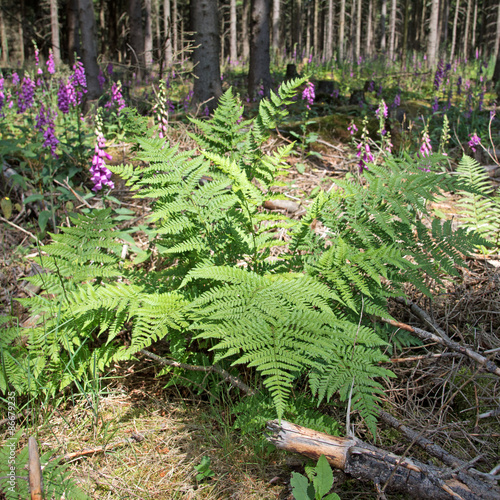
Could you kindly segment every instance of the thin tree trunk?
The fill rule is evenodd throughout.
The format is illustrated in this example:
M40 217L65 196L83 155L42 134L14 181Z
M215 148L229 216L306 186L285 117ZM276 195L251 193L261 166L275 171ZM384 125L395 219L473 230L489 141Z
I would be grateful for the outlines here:
M129 0L128 4L129 24L129 41L131 49L131 62L136 67L137 72L140 76L145 66L144 36L142 26L142 15L141 0Z
M248 92L250 96L254 96L262 84L265 96L269 95L271 85L270 66L269 39L269 11L270 9L269 0L252 0L251 5L251 27L250 50L250 59L248 79Z
M500 0L498 3L497 13L496 30L496 36L494 48L494 54L495 58L497 61L497 67L498 65L498 57L500 50Z
M51 30L51 34L52 50L53 54L54 62L56 66L60 65L61 61L60 40L59 32L59 28L58 9L57 0L50 0L50 8Z
M431 13L429 25L429 30L427 50L427 56L428 66L431 68L435 68L437 61L437 57L439 49L439 36L438 32L439 10L439 0L432 0L431 9Z
M98 18L99 16L99 27L98 31L100 40L99 51L100 54L106 54L108 48L105 44L105 35L104 37L105 31L105 0L100 0Z
M236 0L230 0L230 62L234 64L238 61L237 41L237 15Z
M326 21L326 34L324 47L325 47L324 51L324 55L327 63L333 58L333 35L334 13L334 4L333 0L328 0L328 9Z
M273 0L272 25L272 47L275 57L278 53L280 48L280 27L281 5L281 0Z
M478 8L477 1L475 1L474 4L473 18L472 27L472 34L471 45L472 49L476 49L476 30L477 16L477 12Z
M308 58L308 60L311 53L311 28L312 30L311 21L311 7L312 9L311 3L306 3L306 46L305 51Z
M172 14L171 19L171 26L172 46L174 57L176 57L179 51L178 36L178 11L177 0L172 0L171 9Z
M71 66L75 63L75 52L77 55L80 51L79 26L78 20L79 16L78 9L78 0L68 0L67 7L66 15L67 19L67 46L69 62Z
M152 15L151 0L144 0L145 10L145 21L144 28L145 26L144 37L145 62L146 72L148 73L151 71L153 63L153 46L152 23Z
M160 23L160 7L159 0L154 0L153 6L154 14L155 28L156 50L156 56L158 61L162 61L162 49Z
M420 21L420 25L419 38L420 47L424 47L425 37L425 28L427 25L427 1L423 0L422 5L422 16Z
M389 58L393 63L394 59L395 53L396 29L396 17L397 13L396 10L397 6L396 4L396 0L392 0L391 3L390 26L389 30L390 34L389 47Z
M346 0L341 0L340 10L339 27L339 44L338 42L339 50L339 61L342 62L344 58L344 49L345 27L345 4Z
M292 44L299 58L301 54L302 50L302 21L303 23L302 14L302 0L293 0L293 17Z
M465 58L468 58L469 48L469 42L468 38L470 29L470 22L471 4L471 0L467 0L467 9L466 14L465 27L463 39L464 40L463 47L463 54Z
M407 63L408 51L408 42L409 20L409 0L405 0L404 15L403 41L402 54L402 62L405 67Z
M373 0L369 0L368 9L367 26L366 30L365 49L366 56L369 57L372 55L373 28Z
M19 58L20 66L23 67L24 65L25 54L24 51L24 34L23 23L19 21L18 26L18 42ZM24 0L20 0L20 11L19 11L21 19L24 19L25 15L25 7Z
M2 6L2 2L0 2L0 34L1 40L2 62L6 66L8 63L9 54L7 33L5 24L5 20L3 14Z
M99 71L97 60L97 50L95 41L96 39L95 35L96 33L94 12L92 0L79 0L79 24L81 35L81 39L82 61L85 69L87 84L87 99L91 101L97 99L101 95L101 91L98 79Z
M387 0L382 0L381 8L380 27L381 36L380 43L380 49L383 55L385 56L386 46L386 30L387 8Z
M453 61L456 45L456 38L458 19L459 12L460 2L459 0L456 0L456 5L453 24L452 31L452 37L451 48L450 61L454 62ZM500 5L499 7L499 16L500 14Z
M356 29L355 31L356 15L356 0L352 0L351 9L350 19L349 36L350 45L349 52L352 59L355 59L355 50L356 52L355 44L356 40L355 37Z
M313 31L313 48L315 56L318 56L320 52L319 43L319 4L320 0L314 0L314 8Z
M163 0L164 12L164 40L165 62L167 67L171 65L173 57L172 44L172 19L170 7L170 0Z
M360 62L359 61L361 54L361 24L362 14L361 10L362 2L361 0L357 0L356 15L357 13L356 20L356 47L355 51L356 61Z
M250 8L250 0L243 0L243 8L242 31L242 55L244 62L249 61L250 46L250 42L249 29L248 29L250 21L249 22Z

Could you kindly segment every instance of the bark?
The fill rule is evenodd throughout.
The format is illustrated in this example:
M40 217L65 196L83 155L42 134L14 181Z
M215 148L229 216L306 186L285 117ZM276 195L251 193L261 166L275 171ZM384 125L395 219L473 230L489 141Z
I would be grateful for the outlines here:
M25 56L24 49L24 35L23 22L17 23L18 27L18 39L19 61L21 68L24 64L24 60ZM24 19L25 15L24 0L21 0L19 4L19 12L21 20Z
M334 12L334 4L333 0L328 0L328 9L326 23L326 33L324 54L325 56L326 62L330 62L333 57L333 34Z
M361 0L357 0L356 15L357 13L356 20L356 39L355 46L356 44L355 53L355 58L358 63L361 55L361 22L362 16L361 7L362 3Z
M145 57L144 35L142 27L142 15L141 0L128 0L129 30L129 42L131 53L131 61L132 65L136 66L138 74L141 74L145 66Z
M160 7L159 0L154 0L153 7L154 12L153 16L155 24L156 54L157 60L161 62L162 60L162 48L160 22Z
M172 0L171 9L172 12L171 23L172 47L174 55L178 54L179 49L178 40L178 17L177 0Z
M368 13L366 33L365 46L365 53L368 57L372 55L373 31L373 0L369 0L368 9Z
M476 33L477 15L477 11L478 7L477 2L476 0L474 3L473 17L472 28L472 32L471 45L472 49L476 49Z
M40 500L43 498L42 477L42 472L37 442L34 437L30 437L28 443L28 449L29 457L28 461L29 475L29 482L30 496L31 500Z
M144 39L145 61L146 72L149 73L151 70L153 63L153 46L152 23L152 13L151 0L144 0L145 10L145 22Z
M292 44L299 58L301 54L302 50L302 0L293 0L293 17ZM266 0L268 4L270 0Z
M494 55L497 61L495 69L496 70L498 66L498 55L500 51L500 2L498 2L497 14L496 29L496 36L494 48ZM497 80L498 82L498 78L497 76Z
M499 86L498 85L500 81L500 50L498 50L497 53L496 57L496 61L494 71L492 78L492 80L495 86ZM500 89L497 89L497 94L500 94ZM499 9L500 11L500 6Z
M80 48L79 25L78 0L68 0L67 7L66 18L67 16L67 44L68 56L69 62L71 66L75 63L75 53L78 54L80 53Z
M345 26L345 0L341 0L340 10L339 27L339 44L338 42L339 50L339 61L342 62L344 58L344 48Z
M261 84L263 85L264 95L268 96L271 87L270 64L269 29L269 15L270 7L269 0L251 0L251 19L250 42L250 58L248 80L248 92L250 96L254 96L259 89Z
M408 42L409 20L409 0L405 0L404 17L403 37L402 58L403 65L406 66L407 62L408 48Z
M59 32L59 28L58 9L57 0L50 0L50 8L51 30L51 35L52 49L54 60L56 66L60 65L61 61L60 40Z
M355 21L356 13L356 0L353 0L351 6L350 22L349 37L350 45L349 49L350 55L352 59L355 59L355 27L356 19Z
M230 0L230 62L234 64L238 61L237 41L237 15L236 0Z
M452 37L451 48L450 61L454 62L453 61L454 56L455 52L456 42L456 37L458 21L460 2L459 0L456 0L456 4L454 18L452 30ZM499 11L500 13L500 9L499 7Z
M172 19L170 5L170 0L163 0L164 12L164 40L165 62L167 66L171 65L173 60L172 39Z
M429 31L427 49L427 59L428 65L431 69L435 67L437 63L437 59L439 44L438 24L439 18L439 0L432 0L431 9L431 13L429 25Z
M420 47L423 47L425 38L425 28L427 25L427 18L426 20L427 12L427 2L428 1L424 0L422 2L422 12L420 22L419 39L419 43Z
M383 491L408 495L414 498L434 500L476 500L480 499L493 500L499 498L500 490L496 485L484 482L470 476L462 471L457 471L424 464L416 460L396 455L366 443L356 438L347 438L335 437L290 423L282 419L281 424L277 421L268 422L267 429L273 433L266 438L277 448L292 452L299 453L315 460L324 455L332 466L343 471L359 480L373 482Z
M469 53L469 42L468 38L470 29L470 22L471 4L471 0L467 0L467 7L465 23L465 27L463 39L463 54L465 58L467 58Z
M313 27L313 51L316 56L320 53L319 40L320 40L319 35L319 4L320 0L314 0L314 4ZM333 46L332 48L332 56L333 54Z
M281 0L273 0L272 25L272 47L274 55L278 53L280 46L280 22Z
M389 39L389 59L394 62L395 52L396 30L396 16L397 14L396 7L397 9L396 0L391 0L391 12L390 16Z
M306 3L305 7L306 27L306 34L305 53L308 60L311 53L311 32L312 28L311 23L311 3Z
M1 42L2 62L5 67L8 63L8 58L9 54L8 45L7 31L6 30L5 21L2 8L2 2L0 2L0 32Z
M386 47L386 29L387 7L387 0L382 0L381 8L380 27L381 38L380 39L380 49L383 55L385 55Z
M98 79L99 71L97 62L96 33L94 12L92 0L79 0L79 24L81 37L82 61L85 69L87 84L87 91L86 98L91 101L96 99L101 95L101 91Z
M242 33L242 56L244 62L248 61L249 57L250 49L250 42L249 31L248 27L249 27L250 4L250 0L243 0Z
M193 0L191 8L192 20L192 27L195 32L193 56L194 70L194 101L203 107L207 106L209 110L215 109L218 100L222 93L219 59L219 36L218 7L217 0Z

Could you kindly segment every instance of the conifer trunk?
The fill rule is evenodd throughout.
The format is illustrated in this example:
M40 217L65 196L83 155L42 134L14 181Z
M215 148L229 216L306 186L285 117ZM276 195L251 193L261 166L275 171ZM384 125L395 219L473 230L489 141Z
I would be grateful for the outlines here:
M258 91L261 84L263 85L264 95L268 96L271 85L270 66L269 33L269 11L270 9L269 0L251 0L251 21L250 44L250 58L248 80L248 92L250 96L254 96Z
M58 9L57 0L50 0L50 9L51 31L52 51L55 65L59 66L61 62L60 39L59 32L59 28Z

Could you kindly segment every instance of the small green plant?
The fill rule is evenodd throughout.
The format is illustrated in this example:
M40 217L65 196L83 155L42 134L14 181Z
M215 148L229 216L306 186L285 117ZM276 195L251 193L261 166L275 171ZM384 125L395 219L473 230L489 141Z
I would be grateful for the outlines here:
M194 466L194 467L198 473L196 476L196 481L199 482L203 481L203 480L212 478L216 473L210 469L211 459L207 456L203 456L200 464Z
M306 476L293 471L291 480L292 492L295 500L340 500L340 497L335 493L329 493L332 487L334 480L332 470L325 456L321 455L315 467L309 466L305 468Z

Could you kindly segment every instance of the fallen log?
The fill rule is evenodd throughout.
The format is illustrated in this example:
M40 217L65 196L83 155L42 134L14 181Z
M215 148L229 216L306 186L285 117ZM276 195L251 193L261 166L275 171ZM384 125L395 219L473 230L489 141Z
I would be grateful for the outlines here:
M266 438L279 449L299 453L315 460L324 455L332 466L362 481L372 481L383 491L406 494L418 499L443 500L498 500L500 496L500 489L496 484L480 481L464 472L427 465L413 459L399 456L383 450L355 438L345 438L332 436L282 420L281 423L275 420L267 423L267 429L273 433Z

